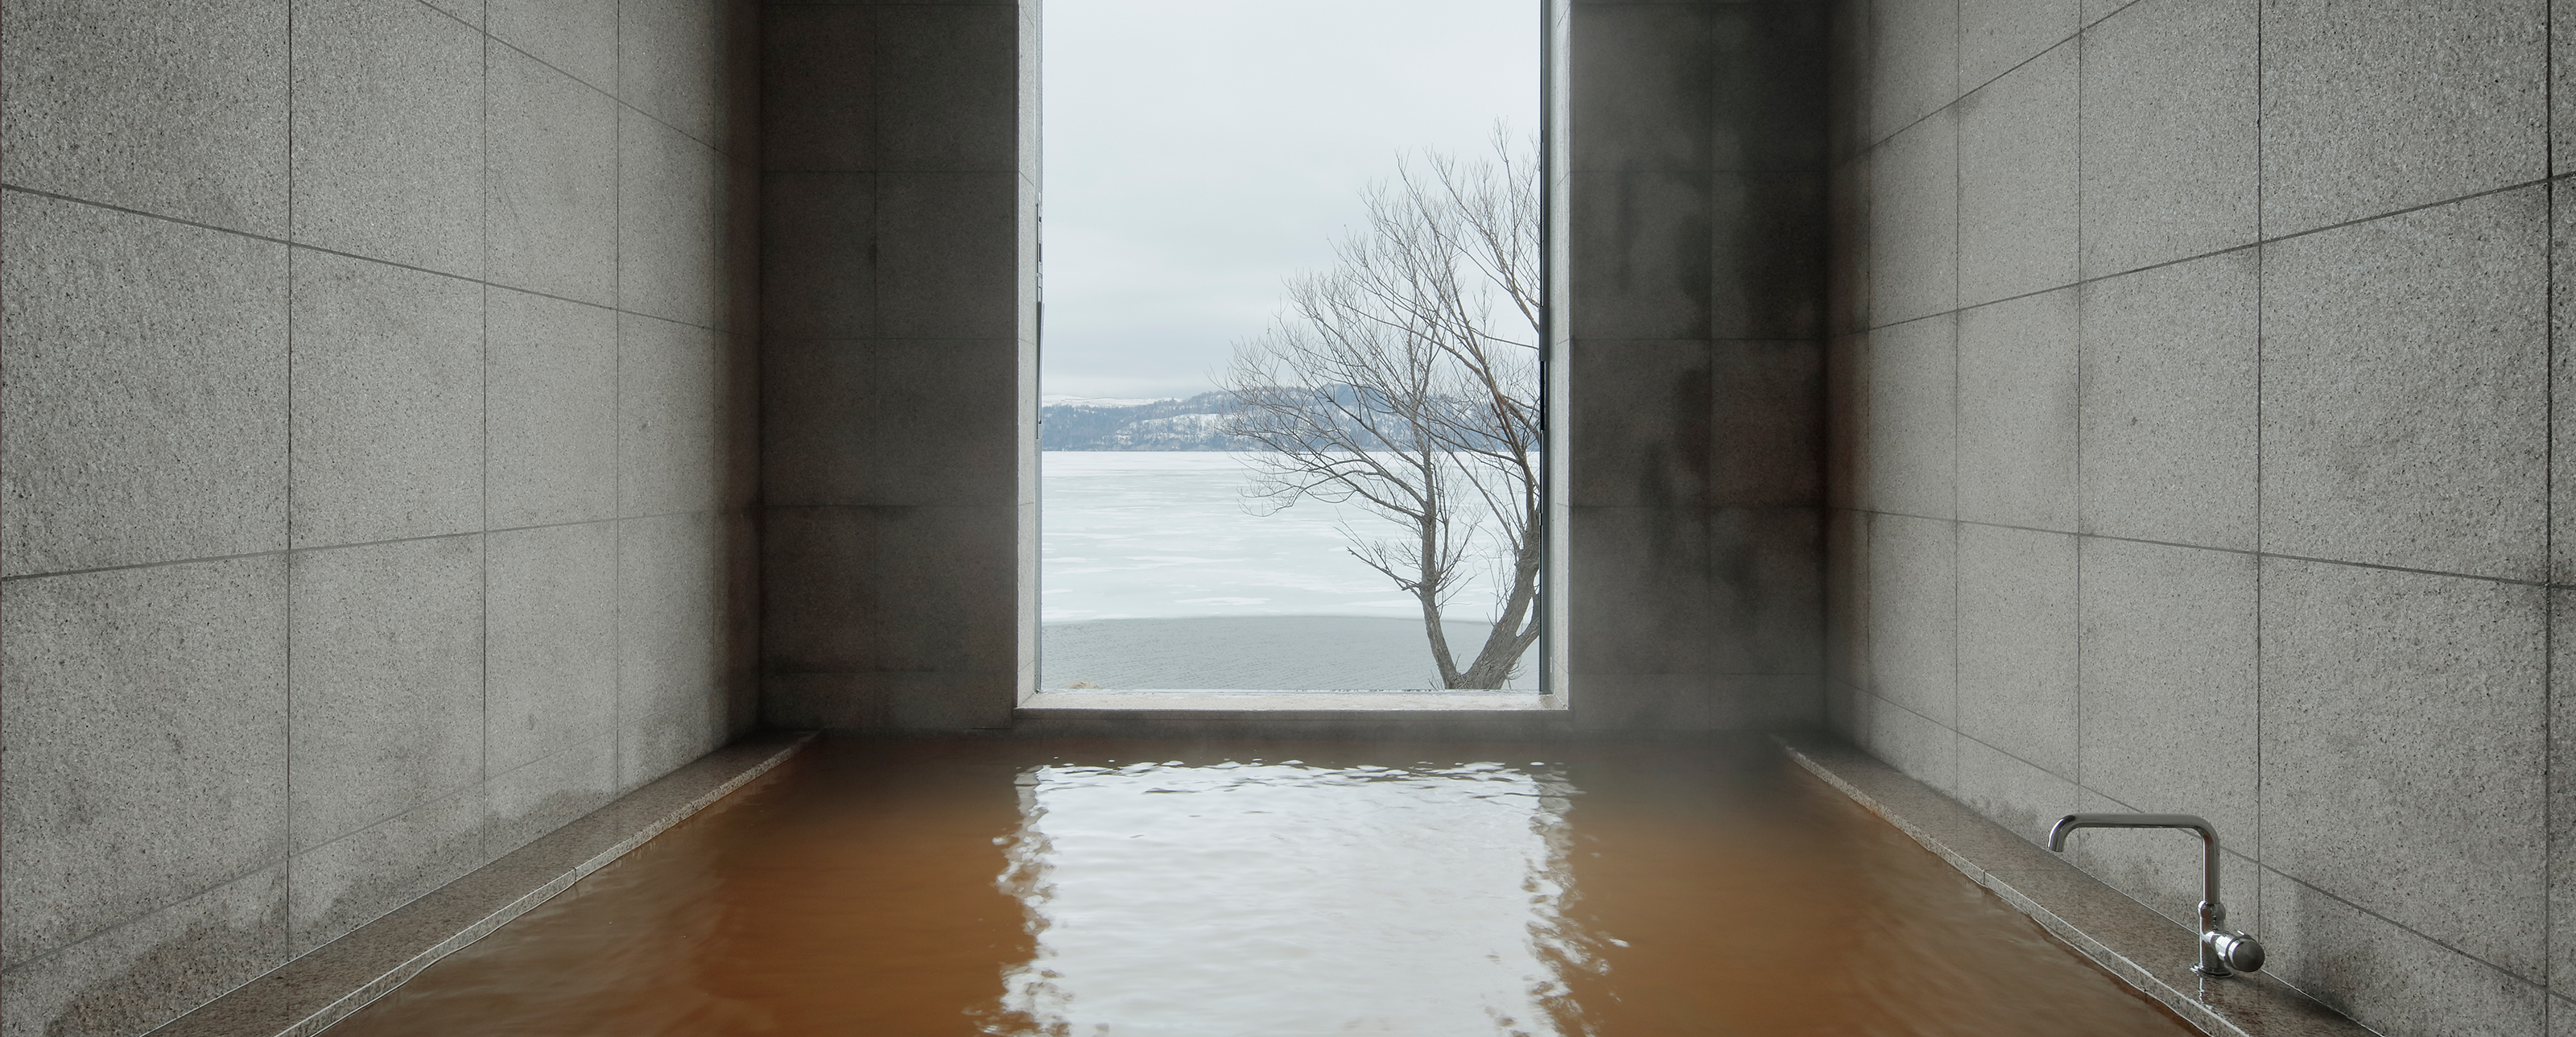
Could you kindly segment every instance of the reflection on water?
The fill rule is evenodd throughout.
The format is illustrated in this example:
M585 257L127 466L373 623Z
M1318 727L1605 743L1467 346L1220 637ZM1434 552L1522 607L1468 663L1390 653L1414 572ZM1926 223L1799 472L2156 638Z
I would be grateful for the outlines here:
M1884 822L1754 742L1520 746L829 740L426 972L330 1031L339 1037L812 1034L1285 1037L1341 1033L1635 1037L1753 1035L2186 1037L2194 1031L2081 958Z
M1023 825L1011 842L1003 887L1027 906L1037 953L1005 976L1004 1021L992 1033L1193 1037L1221 1033L1557 1034L1550 1006L1566 997L1557 972L1576 955L1559 936L1565 880L1565 788L1561 779L1488 762L1403 768L1310 766L1291 760L1187 766L1177 761L1123 766L1047 765L1020 777Z

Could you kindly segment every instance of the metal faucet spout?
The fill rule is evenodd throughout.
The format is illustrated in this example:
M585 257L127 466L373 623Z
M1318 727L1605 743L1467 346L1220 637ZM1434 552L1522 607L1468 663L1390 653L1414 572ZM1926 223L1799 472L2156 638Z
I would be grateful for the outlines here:
M2080 813L2063 816L2053 827L2049 836L2049 850L2062 853L2067 835L2078 828L2164 828L2193 830L2204 842L2204 903L2210 905L2220 904L2220 842L2213 823L2196 815L2174 814Z
M2063 853L2068 834L2083 828L2164 828L2192 830L2204 843L2204 892L2198 911L2201 924L2200 961L2193 969L2207 976L2224 977L2236 971L2259 971L2264 958L2263 949L2249 934L2225 930L2226 912L2221 899L2221 844L2213 823L2191 814L2080 813L2063 816L2051 829L2047 843L2050 851Z

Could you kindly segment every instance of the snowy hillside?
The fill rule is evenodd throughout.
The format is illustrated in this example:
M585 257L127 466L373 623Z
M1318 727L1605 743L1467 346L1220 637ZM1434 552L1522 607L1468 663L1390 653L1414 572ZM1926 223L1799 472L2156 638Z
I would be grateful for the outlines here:
M1211 392L1180 400L1108 400L1058 399L1041 408L1041 449L1052 451L1210 451L1258 449L1254 444L1222 436L1223 412L1230 400L1226 394Z

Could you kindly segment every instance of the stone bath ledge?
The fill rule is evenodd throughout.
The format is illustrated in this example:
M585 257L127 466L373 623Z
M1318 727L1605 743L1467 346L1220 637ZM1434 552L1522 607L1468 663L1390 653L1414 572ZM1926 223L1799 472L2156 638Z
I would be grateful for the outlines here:
M153 1031L154 1037L308 1037L353 1013L444 957L498 928L788 759L812 741L812 732L772 732L753 735L615 800L603 808ZM1955 801L1829 735L1774 735L1789 758L1890 823L2122 980L2172 1009L2192 1026L2217 1037L2364 1037L2372 1032L2263 973L2206 983L2187 969L2194 934ZM1126 712L1142 706L1093 700L1076 711ZM1522 710L1459 702L1463 712L1509 714ZM1288 712L1312 711L1323 702L1278 703Z
M764 732L750 735L630 792L603 807L152 1031L150 1037L305 1037L319 1032L393 990L440 959L500 927L780 764L811 742L814 732Z
M2193 972L2197 931L2180 925L1930 787L1830 735L1803 733L1772 736L1795 762L1884 819L2127 984L2167 1006L2193 1026L2214 1037L2369 1037L2373 1032L2263 972L2210 981Z

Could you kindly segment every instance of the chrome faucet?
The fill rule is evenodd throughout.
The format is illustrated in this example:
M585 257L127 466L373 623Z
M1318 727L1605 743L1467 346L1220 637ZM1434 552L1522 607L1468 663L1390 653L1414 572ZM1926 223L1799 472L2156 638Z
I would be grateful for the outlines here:
M2259 971L2265 961L2263 948L2249 933L2225 930L2226 912L2220 897L2220 841L2213 824L2199 816L2176 814L2081 813L2063 816L2053 827L2047 840L2050 851L2063 853L2068 833L2081 828L2173 828L2194 830L2204 842L2204 893L2198 910L2201 924L2199 961L2192 970L2208 977L2226 977L2234 973Z

